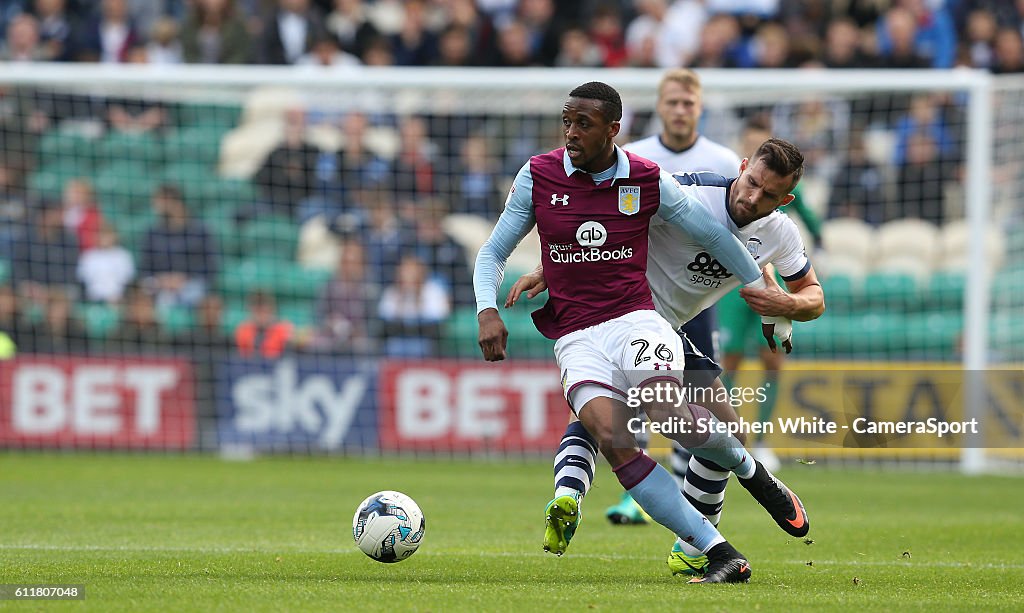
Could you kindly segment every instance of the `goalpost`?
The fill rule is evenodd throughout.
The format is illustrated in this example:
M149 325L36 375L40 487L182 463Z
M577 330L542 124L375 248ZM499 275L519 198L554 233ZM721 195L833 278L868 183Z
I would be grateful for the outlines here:
M469 360L476 359L475 322L467 274L515 172L530 154L560 146L557 115L569 89L588 80L604 80L623 93L623 142L656 132L655 99L661 70L348 69L327 71L256 66L155 67L27 64L4 66L0 79L5 96L2 156L10 201L0 211L0 284L20 282L37 259L52 263L40 250L20 250L37 212L63 200L65 226L83 214L67 197L68 181L82 177L91 185L101 216L136 262L136 281L157 312L153 345L114 344L129 310L129 297L96 298L85 283L73 279L70 306L88 339L86 367L102 371L96 384L59 347L26 352L42 333L52 297L21 296L28 304L17 357L0 363L0 445L181 449L254 448L273 451L542 453L561 429L551 422L565 410L542 370L551 345L532 330L527 303L507 313L513 356L530 358L514 364L512 379L544 381L535 397L504 381L499 408L478 409L489 401ZM933 383L932 369L960 365L964 376L949 415L983 424L978 434L960 439L961 449L915 449L911 460L955 462L966 472L986 471L1001 463L1021 466L1021 402L1004 406L1024 359L1024 222L1020 207L1024 81L973 71L702 70L705 114L701 130L714 140L740 148L744 122L762 116L776 135L798 143L808 160L800 197L825 221L822 248L810 256L825 283L827 311L821 320L796 326L793 373L822 367L911 372L897 387ZM169 291L140 268L154 222L154 189L176 184L192 217L204 223L214 251L200 255L214 270L200 290L221 298L225 345L211 349L201 342L199 299ZM258 367L239 359L234 331L268 295L292 331L293 350ZM326 314L316 307L348 245L365 242L366 285L374 285L354 321ZM448 297L440 316L414 325L389 317L383 296L398 273L436 278ZM313 168L271 155L296 128L311 147ZM536 262L538 243L531 236L511 260L503 288ZM437 225L463 249L463 260L438 259ZM881 412L891 418L909 398L896 392L879 398ZM427 270L398 269L411 250L427 261ZM110 417L148 393L149 408ZM350 161L333 153L358 148L365 155ZM385 234L393 230L399 248L388 252ZM307 170L304 186L283 184ZM44 402L59 397L68 406L57 410ZM156 108L154 126L141 117ZM76 418L89 423L76 433Z

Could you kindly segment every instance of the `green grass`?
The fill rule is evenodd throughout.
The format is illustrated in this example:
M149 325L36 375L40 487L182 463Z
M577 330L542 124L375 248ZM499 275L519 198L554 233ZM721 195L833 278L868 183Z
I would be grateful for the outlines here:
M673 539L663 527L610 527L601 513L621 492L606 465L599 468L598 483L584 504L584 522L565 557L557 558L541 552L542 512L551 492L548 463L310 459L263 459L243 464L202 457L161 457L130 455L28 455L0 455L0 583L85 583L88 595L84 603L0 603L14 610L87 609L102 611L185 611L384 610L580 610L857 610L1020 610L1024 572L1024 481L1011 478L966 478L951 474L837 470L797 464L779 474L803 496L812 522L813 545L784 535L740 487L730 487L722 532L752 561L752 583L738 586L690 586L668 575L664 560ZM394 566L366 559L352 544L350 522L356 503L381 488L402 490L418 500L428 520L423 547L410 559Z

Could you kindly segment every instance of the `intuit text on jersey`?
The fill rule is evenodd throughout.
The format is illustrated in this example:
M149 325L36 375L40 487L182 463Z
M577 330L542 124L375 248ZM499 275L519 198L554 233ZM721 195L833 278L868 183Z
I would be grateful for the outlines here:
M596 247L582 249L578 251L574 251L567 249L559 249L559 246L552 245L549 251L549 256L552 262L557 263L586 263L625 260L633 257L634 251L632 247L620 247L616 249L603 249Z

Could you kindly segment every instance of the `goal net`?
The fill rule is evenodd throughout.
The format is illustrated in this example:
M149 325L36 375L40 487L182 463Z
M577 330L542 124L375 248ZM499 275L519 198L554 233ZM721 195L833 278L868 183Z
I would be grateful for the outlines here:
M556 448L568 414L548 341L535 331L530 315L543 296L501 311L510 333L509 362L497 367L478 360L472 263L499 213L513 176L529 156L561 146L559 111L570 88L598 77L621 91L625 108L620 145L657 132L657 71L338 70L325 72L256 67L144 68L34 65L0 73L0 444L7 448L151 449L256 452L548 454ZM794 458L957 463L978 469L1021 460L1024 335L1024 222L1020 208L1024 82L971 72L703 71L703 133L745 157L768 134L794 141L806 155L806 173L788 213L796 219L826 294L827 314L796 326L795 349L778 377L765 372L757 356L763 344L758 325L731 339L728 349L748 355L735 385L774 385L775 420L817 416L848 427L853 420L979 422L978 435L842 435L820 438L777 433L765 442ZM532 233L509 261L500 295L538 262L539 242ZM756 420L759 407L741 406L741 415Z

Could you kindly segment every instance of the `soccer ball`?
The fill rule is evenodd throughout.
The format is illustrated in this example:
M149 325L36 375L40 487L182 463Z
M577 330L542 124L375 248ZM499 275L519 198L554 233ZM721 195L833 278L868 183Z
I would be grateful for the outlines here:
M420 545L425 531L425 520L419 506L407 495L394 491L381 491L366 498L357 508L353 518L353 535L356 545L368 556L380 562L391 563L402 561L412 555Z

